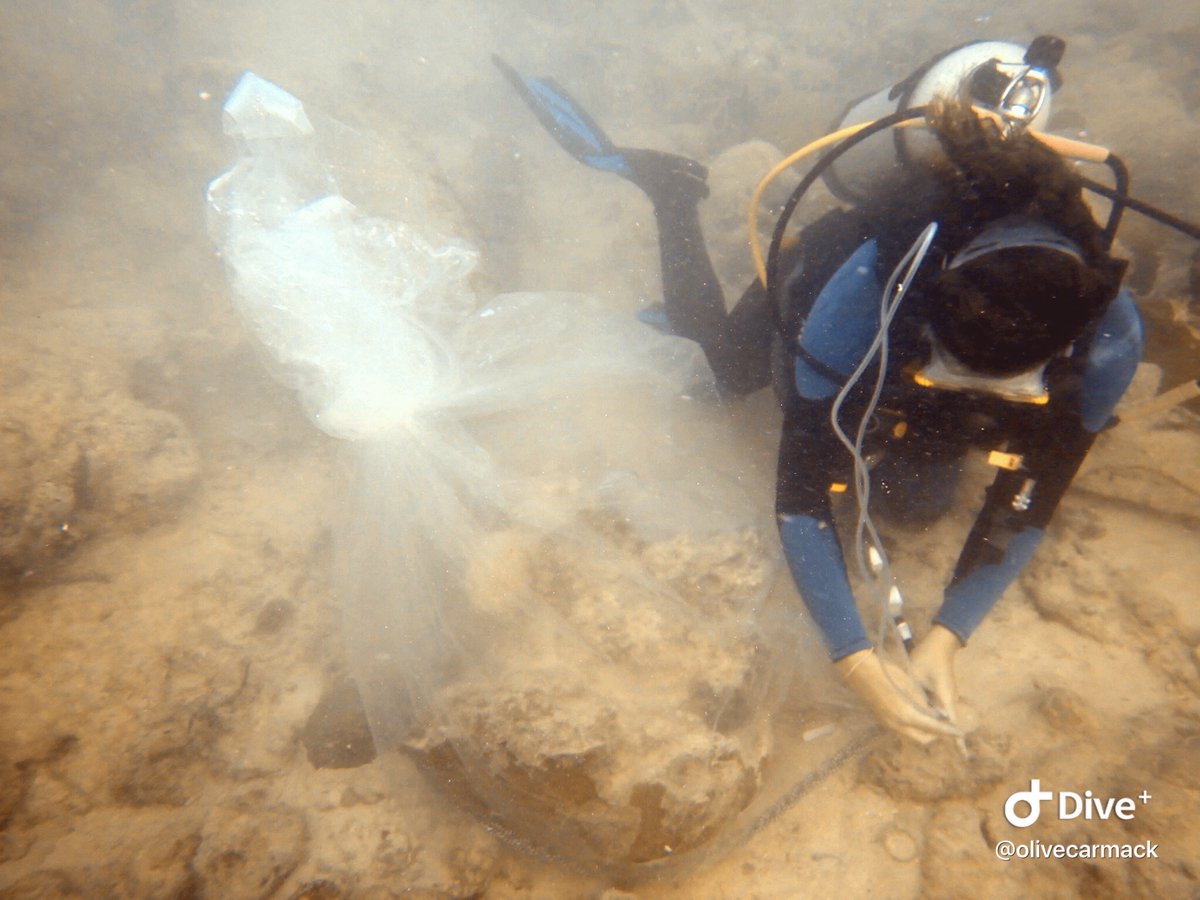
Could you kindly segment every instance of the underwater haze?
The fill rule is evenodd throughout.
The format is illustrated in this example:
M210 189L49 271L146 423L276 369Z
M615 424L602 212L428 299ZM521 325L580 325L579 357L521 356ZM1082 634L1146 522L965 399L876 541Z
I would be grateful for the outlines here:
M902 79L930 57L966 41L1060 35L1067 45L1049 131L1111 148L1129 165L1135 197L1196 223L1200 210L1200 10L1195 3L1063 2L798 3L299 0L7 0L0 9L0 798L0 897L468 898L1194 895L1200 888L1200 556L1200 407L1195 399L1145 413L1155 395L1200 377L1200 254L1195 241L1128 211L1116 241L1147 329L1146 354L1114 427L1102 433L1031 564L958 658L967 757L946 741L926 750L885 736L836 677L781 560L771 504L780 414L770 392L722 405L697 349L638 321L662 299L654 211L638 189L574 162L544 131L491 58L562 84L620 144L686 154L711 168L702 221L720 281L731 298L755 277L745 231L745 201L774 161L831 130L852 102ZM972 515L890 539L913 621L928 622ZM1131 820L1066 815L1022 831L1005 821L1005 800L1037 779L1055 791L1147 797ZM221 108L247 71L301 102L280 144L257 144ZM1155 842L1157 860L999 860L998 846L1037 839L1046 844ZM269 243L273 215L294 201L314 230Z

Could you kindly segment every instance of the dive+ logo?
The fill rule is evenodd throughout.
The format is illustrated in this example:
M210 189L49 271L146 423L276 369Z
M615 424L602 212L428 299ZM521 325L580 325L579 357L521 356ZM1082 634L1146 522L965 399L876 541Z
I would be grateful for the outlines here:
M1083 795L1069 791L1057 791L1057 815L1060 820L1068 820L1077 818L1106 820L1113 817L1123 820L1134 820L1137 801L1144 805L1153 797L1144 789L1136 798L1128 797L1102 799L1094 796L1092 790L1086 790ZM1007 799L1004 806L1004 815L1008 822L1015 827L1024 828L1031 826L1040 818L1042 802L1055 800L1055 792L1041 790L1040 779L1031 779L1029 791L1015 791ZM1024 804L1028 812L1018 812L1018 806Z

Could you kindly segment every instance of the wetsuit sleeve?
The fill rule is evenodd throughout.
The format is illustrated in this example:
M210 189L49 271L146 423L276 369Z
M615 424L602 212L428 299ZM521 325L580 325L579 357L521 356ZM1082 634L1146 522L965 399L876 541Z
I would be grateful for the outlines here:
M830 484L845 479L852 460L831 429L830 416L833 399L867 350L878 328L879 283L875 273L876 244L867 241L852 254L819 293L797 342L793 386L786 405L777 472L776 508L781 542L793 579L834 661L871 645L859 616L846 571L845 558L834 527L829 498Z
M804 515L779 514L778 521L780 538L790 570L798 590L821 633L830 656L835 661L871 645L857 611L847 575L842 551L830 519Z
M1056 410L1052 404L1050 421L1011 442L1009 450L1022 456L1022 467L1016 471L1001 471L986 494L984 505L967 539L935 622L953 631L964 643L1033 555L1055 510L1086 456L1098 432L1110 421L1114 408L1131 381L1143 351L1142 322L1129 292L1122 291L1109 307L1093 339L1076 399Z

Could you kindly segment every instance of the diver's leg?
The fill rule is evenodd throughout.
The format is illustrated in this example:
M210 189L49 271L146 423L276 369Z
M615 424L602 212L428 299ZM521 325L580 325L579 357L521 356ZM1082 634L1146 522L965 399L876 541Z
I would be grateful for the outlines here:
M698 164L685 158L651 151L621 149L633 172L630 179L642 189L653 202L659 237L662 280L666 315L673 333L700 343L723 395L743 395L770 383L769 355L772 324L764 292L747 291L731 315L726 311L725 298L705 246L697 204L708 194L704 181L706 171Z
M721 337L721 352L716 355L724 368L719 371L709 358L726 395L746 395L771 384L773 379L772 348L775 343L776 327L766 292L756 278L747 289L727 317Z
M667 318L673 333L695 341L706 347L715 344L724 326L726 315L724 297L707 252L700 223L698 205L708 194L706 169L691 159L650 150L621 148L619 152L628 165L628 179L642 190L652 202L658 230L662 279Z
M674 334L699 342L708 354L715 353L727 319L724 296L704 243L696 201L656 202L654 209L658 231L663 292L667 318Z
M496 55L492 59L547 130L567 152L590 167L622 176L643 190L653 202L659 232L663 287L667 319L673 333L699 342L724 394L746 393L746 385L758 380L745 378L744 367L755 362L769 370L768 356L771 340L757 340L763 329L745 313L732 324L741 331L731 332L723 295L704 244L696 205L708 194L705 168L691 159L651 150L615 146L595 120L552 78L524 76Z

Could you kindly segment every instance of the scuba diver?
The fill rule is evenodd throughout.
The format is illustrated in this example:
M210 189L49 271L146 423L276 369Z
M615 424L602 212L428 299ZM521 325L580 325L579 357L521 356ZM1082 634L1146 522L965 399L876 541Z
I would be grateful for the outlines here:
M944 736L963 738L956 721L955 655L1030 560L1070 482L1131 381L1144 349L1141 318L1122 280L1127 263L1111 256L1112 240L1127 193L1116 157L1097 155L1119 174L1108 223L1097 223L1082 194L1087 181L1033 130L1046 119L1064 45L1058 38L1040 37L1027 46L991 41L963 45L931 60L902 82L851 107L837 145L814 165L783 211L766 262L732 311L728 310L701 233L698 204L707 194L705 167L677 155L616 146L553 80L524 77L497 58L497 64L555 138L584 164L628 179L650 198L658 224L666 325L670 332L700 344L723 397L743 396L774 383L784 411L775 489L779 536L792 577L841 677L885 726L922 744ZM915 646L867 507L907 525L925 525L950 509L964 457L973 448L983 449L997 468L928 631ZM880 594L884 625L905 645L906 668L885 662L860 618L834 516L850 485L859 507L854 559ZM844 204L788 236L787 221L807 186L820 176Z

